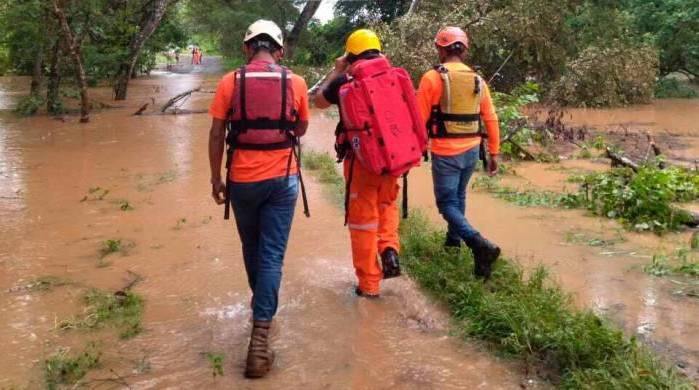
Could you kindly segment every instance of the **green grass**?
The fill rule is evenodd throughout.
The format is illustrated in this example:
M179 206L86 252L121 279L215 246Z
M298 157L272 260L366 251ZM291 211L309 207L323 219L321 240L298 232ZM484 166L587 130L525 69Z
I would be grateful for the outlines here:
M61 322L59 326L62 329L70 329L77 328L96 329L108 326L117 328L120 332L120 337L124 339L130 338L138 334L142 331L141 321L144 303L142 298L138 295L130 291L113 294L95 289L91 289L83 298L86 307L84 316Z
M655 254L649 264L644 267L644 272L654 276L672 276L683 275L685 276L699 278L699 260L688 248L680 248L671 255L659 254Z
M491 177L483 175L476 178L472 185L473 189L485 191L498 198L517 205L525 207L571 208L576 208L580 206L580 200L577 194L561 193L550 191L540 191L531 189L521 190L517 189L501 184L499 177Z
M109 239L102 242L102 246L100 250L101 257L105 257L113 253L120 252L123 248L121 239Z
M629 389L693 389L692 385L674 369L654 356L649 350L634 339L626 338L620 330L590 310L579 310L573 307L570 296L551 280L545 267L537 267L525 278L522 268L504 258L496 263L492 279L485 284L473 277L473 259L468 251L445 251L442 246L445 233L431 228L427 218L414 211L411 217L401 224L402 261L409 275L414 279L437 300L447 305L456 320L456 325L467 336L484 341L502 353L544 366L547 372L553 373L551 380L562 388Z
M338 172L338 164L335 159L328 154L311 151L304 151L302 158L302 168L309 171L317 178L319 182L325 185L329 197L337 204L342 205L344 202L345 182L343 178Z
M57 389L62 385L71 386L71 388L92 369L98 367L100 363L101 355L94 343L90 343L84 350L77 354L71 355L67 349L61 349L55 354L45 360L43 365L44 377L46 388L51 390Z
M692 233L692 235L690 241L690 248L693 250L699 250L699 231Z
M212 370L212 375L215 379L218 376L223 376L224 374L223 367L223 363L225 358L225 354L208 352L203 354L209 362Z

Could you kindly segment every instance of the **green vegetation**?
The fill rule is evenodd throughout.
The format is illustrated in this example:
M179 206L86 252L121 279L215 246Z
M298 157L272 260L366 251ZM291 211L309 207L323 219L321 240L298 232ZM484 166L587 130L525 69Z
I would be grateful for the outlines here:
M311 151L305 151L302 156L302 164L304 169L312 172L317 179L328 188L328 194L337 204L343 204L344 200L345 184L343 177L338 172L338 168L335 159L328 154Z
M692 235L690 241L690 248L693 250L699 250L699 231L692 233Z
M124 339L130 338L140 333L142 330L141 320L143 308L143 299L138 295L129 291L120 291L113 294L95 289L91 289L84 297L83 300L86 305L85 313L83 317L64 321L59 324L61 329L85 328L92 329L102 328L106 326L110 326L119 329L120 337Z
M500 184L500 177L491 177L483 175L476 177L472 185L473 189L486 191L496 197L502 199L520 206L532 207L567 208L575 208L580 207L580 199L577 194L563 194L550 191L539 191L531 189L521 190Z
M211 366L212 371L212 375L215 379L218 376L223 376L224 374L223 367L223 363L225 358L224 354L208 352L203 354L209 362Z
M101 257L103 258L113 253L120 252L123 248L121 239L109 239L102 242L102 247L100 251Z
M15 113L21 116L31 116L35 114L45 102L45 100L43 97L34 95L28 95L21 99L18 103L15 109Z
M675 78L666 77L658 80L655 86L654 96L661 99L668 98L696 98L698 95L696 91L684 83Z
M485 341L501 352L543 366L554 375L553 380L563 388L668 389L692 389L693 385L668 365L652 355L650 351L635 340L626 338L620 331L590 310L578 310L573 307L571 300L547 275L547 271L542 266L532 271L527 279L521 268L508 260L502 259L496 263L492 279L486 284L472 276L473 261L469 251L445 251L442 246L445 233L433 230L425 217L414 211L411 217L401 225L402 260L409 275L416 280L439 301L447 305L457 321L457 325L465 335Z
M615 168L607 172L593 173L578 178L582 185L582 192L578 197L587 209L598 215L620 220L625 226L639 231L648 230L660 233L667 230L677 230L692 217L672 204L678 202L686 202L699 199L699 172L676 167L662 169L648 165L640 168L637 173L628 168Z
M644 267L644 272L654 276L683 275L693 277L699 277L699 259L691 253L689 249L685 248L678 249L670 256L663 254L654 254L651 263Z
M84 350L75 355L70 355L68 349L62 349L44 361L43 369L46 388L50 390L58 389L60 385L74 385L87 374L88 371L99 366L101 357L101 354L94 343L90 343Z

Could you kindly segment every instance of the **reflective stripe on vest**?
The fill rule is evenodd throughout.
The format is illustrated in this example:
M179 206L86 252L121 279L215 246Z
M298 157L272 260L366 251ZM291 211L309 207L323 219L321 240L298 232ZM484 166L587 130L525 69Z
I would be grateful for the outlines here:
M277 72L246 72L245 77L248 78L276 78L281 79L281 73ZM236 74L236 78L238 79L240 78L240 74ZM287 79L289 79L292 77L289 75L287 75Z

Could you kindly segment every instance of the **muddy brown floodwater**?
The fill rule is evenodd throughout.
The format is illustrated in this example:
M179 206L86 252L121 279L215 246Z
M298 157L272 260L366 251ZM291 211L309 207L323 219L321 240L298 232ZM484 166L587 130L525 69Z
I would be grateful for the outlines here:
M209 196L207 148L209 116L129 115L153 96L160 103L175 94L203 83L206 90L214 87L211 75L156 73L133 83L129 99L122 108L93 113L90 124L80 125L74 115L58 120L42 116L21 120L4 111L0 117L0 375L0 388L42 388L42 361L62 347L77 353L92 340L103 353L101 367L87 374L87 388L194 388L412 389L443 388L493 388L546 387L528 380L521 365L495 357L477 345L468 344L450 335L448 315L425 298L408 278L387 282L382 301L359 300L352 294L353 275L349 245L341 211L323 198L319 185L310 180L313 218L307 219L298 211L285 264L277 331L273 344L279 357L269 378L253 382L241 378L250 327L249 294L234 222L223 222L221 208L214 206ZM58 330L55 324L83 312L81 297L89 286L115 292L127 283L133 272L144 278L133 289L146 299L142 333L129 340L120 340L113 330ZM69 279L73 284L35 292L15 289L45 275ZM223 377L213 378L206 352L225 354ZM21 95L17 89L26 87L12 79L0 79L0 99ZM120 239L126 251L98 259L103 240ZM187 108L204 108L212 96L206 93L193 96ZM325 121L317 121L309 132L323 139ZM105 88L93 90L94 98L108 102L110 91ZM88 190L97 187L110 192L100 200ZM134 210L120 210L126 201Z

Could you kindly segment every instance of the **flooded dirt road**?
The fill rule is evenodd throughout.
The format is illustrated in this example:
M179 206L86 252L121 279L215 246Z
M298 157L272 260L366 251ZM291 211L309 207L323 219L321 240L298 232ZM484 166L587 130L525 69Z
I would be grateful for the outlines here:
M279 357L269 378L253 382L241 378L250 327L249 294L234 222L223 222L220 208L214 206L209 196L207 146L209 116L148 115L137 117L129 115L153 96L160 103L175 94L204 83L205 89L214 89L211 76L156 73L133 84L129 100L122 108L93 113L90 124L79 125L76 117L19 119L4 111L0 117L0 261L0 388L42 388L42 361L62 347L77 353L89 342L95 341L102 354L102 365L87 375L84 386L97 389L205 388L404 389L513 389L527 382L521 365L501 360L481 348L449 335L449 320L442 310L430 303L407 278L386 282L382 301L358 300L352 293L353 274L348 239L340 210L324 200L319 187L310 179L313 218L307 219L297 211L286 260L276 334L272 341ZM114 330L59 330L57 324L83 312L81 298L88 287L113 292L124 287L136 274L144 279L133 287L146 301L141 335L121 341ZM46 275L60 278L70 283L44 291L31 291L21 288ZM224 354L223 377L214 378L206 353ZM121 240L122 250L102 258L100 250L105 240ZM203 93L191 97L188 108L204 108L212 95ZM111 92L105 88L93 91L93 98L108 101ZM321 121L308 132L324 134ZM0 90L12 88L2 80Z

